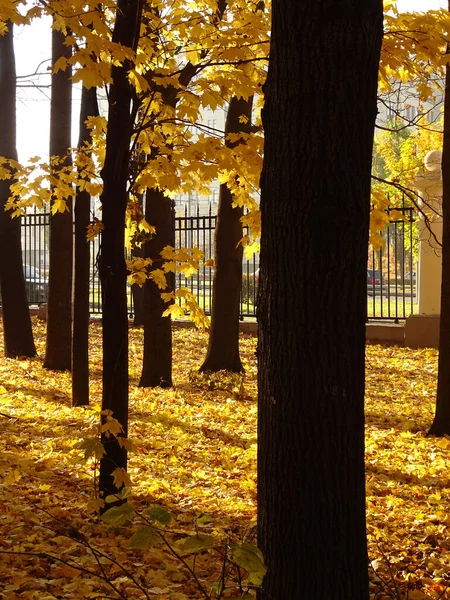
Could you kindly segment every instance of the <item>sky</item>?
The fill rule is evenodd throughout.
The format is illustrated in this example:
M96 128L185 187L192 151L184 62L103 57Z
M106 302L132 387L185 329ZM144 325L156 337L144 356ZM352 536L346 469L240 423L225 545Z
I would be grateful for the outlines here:
M17 142L20 161L24 161L33 156L48 158L48 143L50 103L50 90L31 87L19 87L17 95ZM48 72L51 43L50 36L50 19L46 20L37 20L30 26L15 29L15 47L17 71L19 78L19 85L23 85L25 81L22 77L35 71L42 61L48 61L40 65L39 72ZM398 7L400 11L425 11L447 6L447 0L398 0ZM78 134L78 116L80 104L80 91L75 89L72 120L73 124L73 131L72 144L76 145ZM46 84L51 83L49 75L39 77L39 83Z
M31 81L45 85L50 85L49 70L51 51L50 19L40 19L33 22L32 26L15 28L15 44L16 66L18 78L17 101L17 142L20 161L26 161L29 157L38 156L48 159L48 144L50 109L50 88L39 89L31 85ZM73 112L72 116L73 126L73 135L72 144L76 145L78 134L78 115L80 107L80 92L75 88L73 92ZM45 74L38 78L23 78L36 70Z
M444 7L444 8L448 6L448 0L397 0L397 4L399 11L403 12L412 11L424 12L428 10L432 10L437 8Z

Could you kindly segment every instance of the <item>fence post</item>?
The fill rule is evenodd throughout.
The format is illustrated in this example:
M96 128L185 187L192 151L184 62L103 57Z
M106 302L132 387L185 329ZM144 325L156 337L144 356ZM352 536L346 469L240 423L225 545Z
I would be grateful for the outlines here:
M419 258L417 272L418 306L417 314L412 315L406 320L405 335L405 344L410 347L437 347L439 340L439 326L442 261L441 247L442 241L442 180L441 169L442 153L436 150L428 153L424 161L424 169L417 174L415 181L415 186L421 195L420 205L423 212L420 216L419 225Z

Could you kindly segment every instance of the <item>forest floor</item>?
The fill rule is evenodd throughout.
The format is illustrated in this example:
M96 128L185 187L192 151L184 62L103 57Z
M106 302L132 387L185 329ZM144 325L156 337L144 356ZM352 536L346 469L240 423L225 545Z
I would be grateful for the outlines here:
M96 460L83 458L98 434L101 367L100 324L91 326L91 407L70 408L71 374L45 371L42 367L45 339L45 325L33 320L39 357L31 360L0 359L0 600L50 600L62 598L157 598L163 600L180 600L215 597L223 579L230 589L222 597L247 597L239 574L222 556L229 544L255 541L256 503L256 339L243 335L241 345L245 376L199 376L196 371L205 353L207 335L186 329L174 330L174 389L145 390L137 387L142 356L142 330L130 329L130 438L135 449L129 454L129 474L133 485L129 503L136 511L126 523L108 527L96 517ZM437 367L437 351L367 346L367 414L366 439L368 528L372 600L399 598L411 600L450 599L450 528L448 459L450 440L424 437L432 419ZM155 504L170 512L174 520L164 529L167 513L154 511ZM151 546L141 550L128 544L138 530L133 546ZM195 553L195 544L205 548L214 544L210 549ZM156 525L163 538L151 527Z

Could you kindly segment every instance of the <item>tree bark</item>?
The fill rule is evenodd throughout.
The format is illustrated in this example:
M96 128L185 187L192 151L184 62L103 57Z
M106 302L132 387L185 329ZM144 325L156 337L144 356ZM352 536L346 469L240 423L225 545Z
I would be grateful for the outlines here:
M87 239L87 229L90 223L90 194L85 190L77 189L75 201L75 237L74 260L74 313L72 351L72 406L84 406L89 404L89 325L90 309L89 305L90 277L90 245ZM80 128L78 148L82 149L85 144L91 142L90 131L86 125L88 117L98 115L97 95L96 88L87 89L83 87L82 92L80 116Z
M9 195L10 181L3 179L0 183L0 280L5 352L5 357L32 357L36 355L26 291L23 264L21 241L21 223L20 218L12 218L5 208ZM13 40L13 24L8 21L8 31L0 39L0 151L0 156L17 161L16 136L16 73Z
M365 520L364 441L364 364L367 263L372 143L377 106L377 73L382 34L382 0L335 2L331 0L274 0L272 38L263 122L265 131L265 150L261 189L262 229L258 302L259 339L258 512L258 543L269 569L259 593L260 600L282 600L301 597L310 600L363 600L369 598Z
M124 251L125 216L128 197L128 183L130 148L135 111L131 110L132 90L127 75L133 65L126 59L123 64L112 66L112 82L109 92L109 113L106 138L106 154L102 175L104 186L101 198L104 229L102 233L99 269L102 288L103 360L103 383L102 410L112 412L123 428L123 436L127 437L128 423L128 324L126 284L127 274ZM114 30L112 40L136 51L139 36L142 7L141 0L118 0ZM127 451L116 437L102 433L102 442L105 448L105 454L100 463L99 487L101 494L109 494L118 492L112 473L118 467L127 469Z
M222 184L220 188L218 209L215 234L215 267L213 280L211 322L207 355L199 371L213 371L226 370L234 372L239 372L243 369L239 354L239 328L240 300L242 281L242 268L243 248L240 242L243 236L241 218L243 214L243 207L237 206L233 207L234 196L226 184ZM238 144L229 141L226 136L231 133L251 133L252 98L248 99L233 97L230 102L225 127L225 145L231 148ZM239 122L241 115L248 120L244 123Z
M161 291L153 280L147 279L144 288L143 316L144 320L144 344L143 367L139 387L172 387L172 341L171 318L162 316L167 307L161 296ZM156 228L156 234L144 244L144 256L156 261L151 269L160 268L162 264L156 260L160 258L160 251L167 245L174 245L173 233L174 229L172 202L160 190L148 189L146 193L145 204L145 220ZM168 273L168 287L165 292L173 290L173 277Z
M439 348L437 394L434 420L427 435L441 436L450 434L450 371L449 367L450 361L450 68L447 62L446 70L444 104L444 124L443 139L442 172L443 193L442 200L443 226L442 249L442 272L441 295ZM447 47L447 54L450 54L450 47Z
M72 330L72 279L73 257L73 213L72 200L67 199L68 211L51 214L49 232L50 243L49 254L49 282L46 353L44 363L45 368L53 370L71 370ZM69 164L71 159L69 154L71 145L71 114L72 94L71 69L69 65L65 71L60 70L52 75L50 128L50 156L65 159L63 164ZM64 44L65 37L62 32L52 29L52 66L61 56L70 57L71 49Z

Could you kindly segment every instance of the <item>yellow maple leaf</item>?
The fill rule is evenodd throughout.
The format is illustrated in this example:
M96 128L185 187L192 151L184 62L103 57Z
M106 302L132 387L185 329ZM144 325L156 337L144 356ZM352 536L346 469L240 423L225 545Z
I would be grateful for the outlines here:
M154 269L150 274L150 278L155 282L159 289L166 289L167 287L167 280L163 270L159 269Z
M125 487L131 487L131 480L129 475L125 469L121 468L116 468L112 473L114 481L114 485L119 489L124 486Z
M103 433L110 435L116 436L123 432L123 428L119 421L110 415L107 415L105 422L101 425L100 430Z

